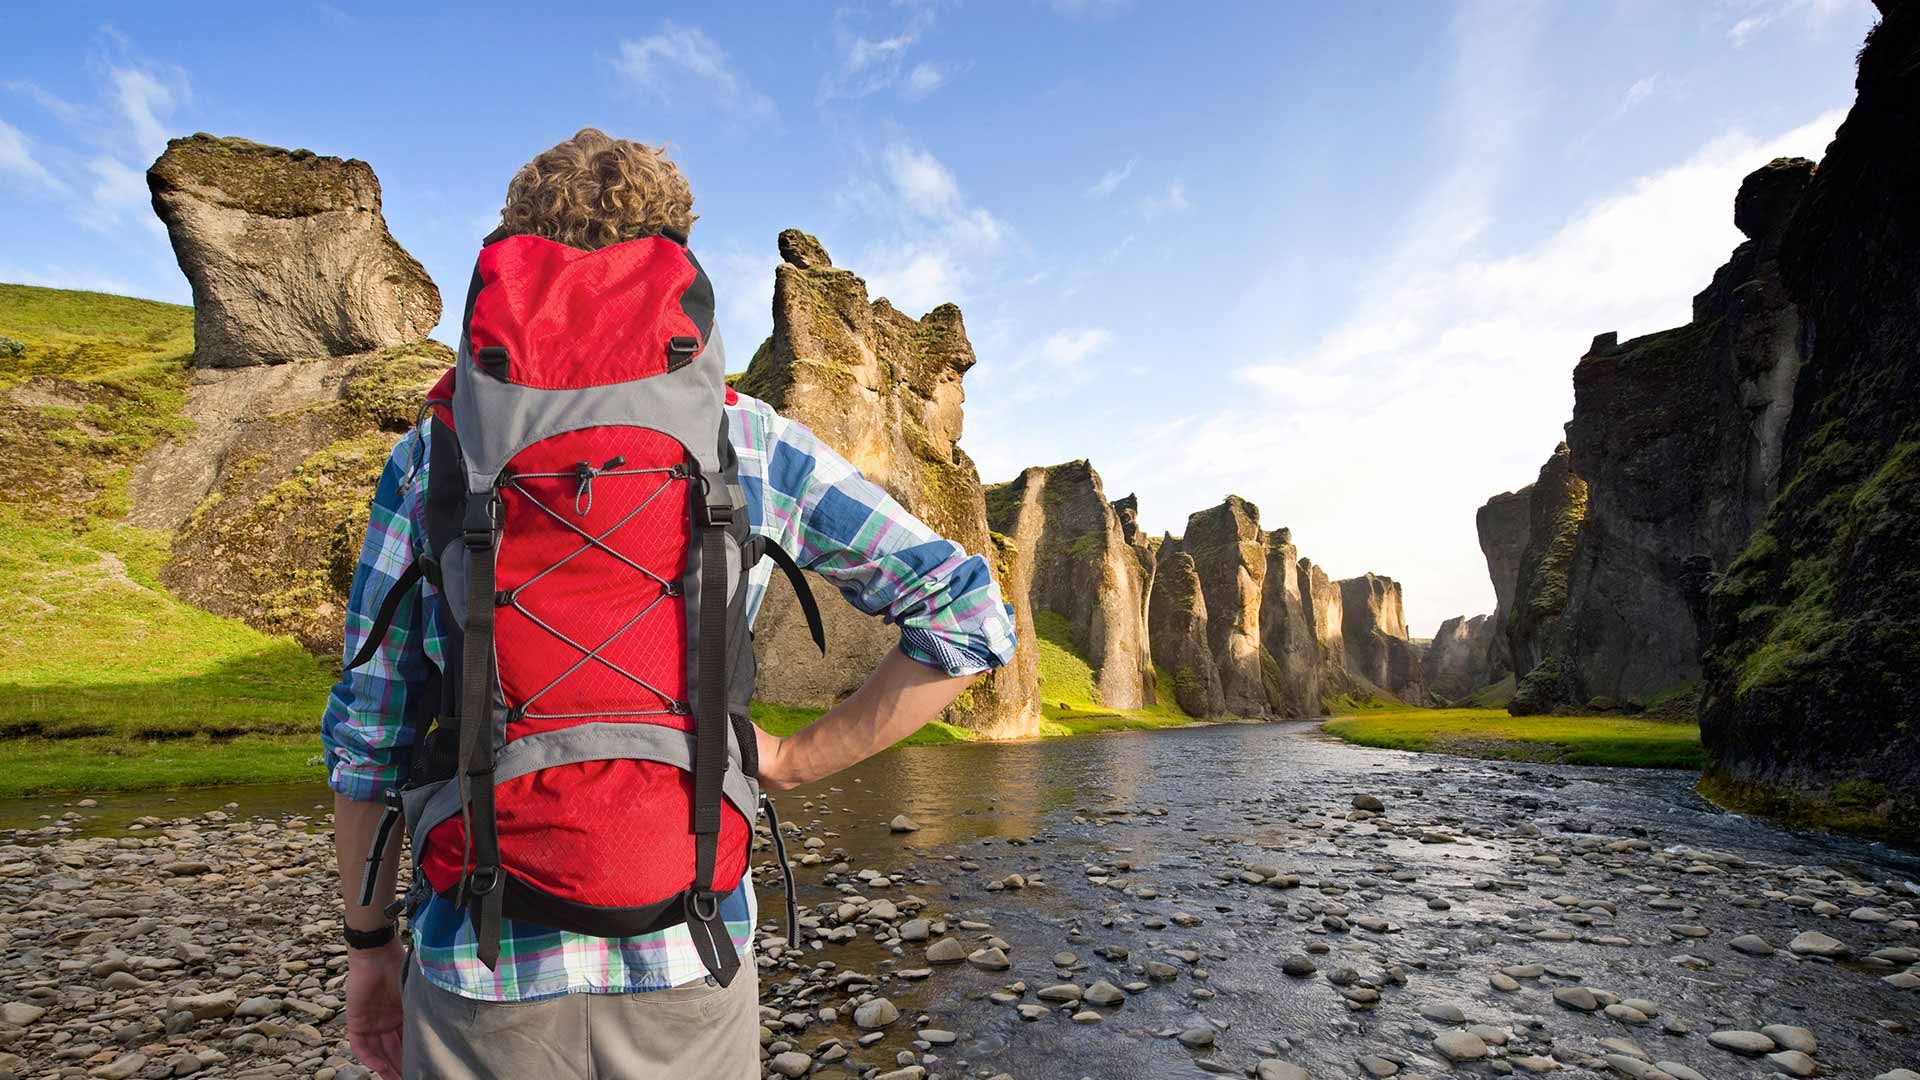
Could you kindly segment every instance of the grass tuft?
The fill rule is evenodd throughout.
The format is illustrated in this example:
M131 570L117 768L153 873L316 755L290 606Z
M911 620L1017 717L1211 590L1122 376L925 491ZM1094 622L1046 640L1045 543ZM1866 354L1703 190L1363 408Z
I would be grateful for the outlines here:
M1577 765L1699 769L1703 758L1698 725L1613 716L1599 717L1549 716L1518 718L1496 709L1455 708L1373 712L1328 721L1323 730L1347 741L1366 746L1512 760L1545 761Z

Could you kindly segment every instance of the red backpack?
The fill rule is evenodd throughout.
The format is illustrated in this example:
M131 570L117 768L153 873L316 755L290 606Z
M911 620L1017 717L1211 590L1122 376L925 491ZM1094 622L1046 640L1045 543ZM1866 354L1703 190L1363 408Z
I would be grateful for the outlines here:
M456 365L429 396L425 552L393 586L352 669L374 654L404 596L421 577L438 586L446 664L414 698L416 742L406 786L391 793L362 889L365 904L393 821L403 814L415 849L416 880L469 912L483 963L496 967L502 917L612 938L686 924L706 968L724 986L740 965L719 907L747 871L756 808L773 809L758 791L756 743L748 713L756 670L745 606L748 571L765 554L794 581L815 643L825 646L817 612L790 556L751 532L722 404L730 402L710 283L680 233L665 231L589 252L535 236L488 237L472 277ZM777 819L771 820L778 859L787 867Z

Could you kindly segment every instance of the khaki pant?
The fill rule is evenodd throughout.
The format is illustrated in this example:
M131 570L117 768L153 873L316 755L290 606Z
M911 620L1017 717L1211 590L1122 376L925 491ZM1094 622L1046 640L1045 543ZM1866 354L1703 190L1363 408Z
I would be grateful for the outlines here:
M415 967L408 972L404 990L404 1077L413 1080L759 1080L757 970L747 962L727 989L704 982L658 991L617 994L579 993L525 1004L478 1001L437 987Z

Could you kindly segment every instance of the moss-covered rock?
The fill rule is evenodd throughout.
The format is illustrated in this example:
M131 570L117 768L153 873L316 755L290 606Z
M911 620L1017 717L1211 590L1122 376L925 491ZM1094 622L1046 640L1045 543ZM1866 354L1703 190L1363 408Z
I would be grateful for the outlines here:
M947 303L914 320L883 299L869 300L864 280L833 265L816 239L791 229L779 238L783 261L775 273L773 334L733 384L740 393L758 397L812 430L930 527L972 552L993 557L996 581L1019 621L1027 618L1018 539L996 540L990 528L977 468L958 444L963 425L963 376L975 361L958 307ZM826 621L832 656L822 664L783 589L771 592L756 633L762 698L786 704L827 705L854 689L897 638L897 630L852 610L826 587L815 591ZM992 735L1028 735L1038 732L1037 657L1029 623L1022 622L1020 647L1013 663L982 680L948 719L962 726Z
M418 262L393 239L382 216L379 183L367 163L266 146L246 140L200 134L172 141L146 174L154 209L166 227L178 261L193 288L197 364L207 367L238 367L374 351L418 339L432 330L442 312L439 291Z
M1802 369L1784 445L1779 497L1711 596L1712 644L1706 658L1700 723L1709 758L1705 790L1736 803L1781 809L1820 823L1866 828L1912 842L1920 839L1920 362L1920 204L1912 195L1920 186L1920 8L1907 4L1889 8L1860 54L1856 99L1781 241L1780 262L1785 283L1809 327L1810 352Z

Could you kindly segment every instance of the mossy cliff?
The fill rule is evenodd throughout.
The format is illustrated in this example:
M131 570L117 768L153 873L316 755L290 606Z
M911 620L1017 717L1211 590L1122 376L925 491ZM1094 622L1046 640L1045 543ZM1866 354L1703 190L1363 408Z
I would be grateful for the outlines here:
M958 443L962 432L963 376L976 361L958 307L947 303L914 320L883 299L869 300L864 280L834 266L816 239L792 229L778 239L783 262L776 270L772 336L733 385L741 392L761 399L812 430L936 532L995 561L996 581L1018 614L1026 606L1017 540L991 531L977 469ZM852 610L823 584L814 590L826 619L831 657L822 663L783 587L771 591L756 633L761 697L784 704L827 705L853 690L896 639L898 632ZM951 722L992 736L1027 735L1038 733L1037 660L1031 625L1020 625L1020 649L1013 663L984 677L952 711Z
M1088 701L1111 709L1136 710L1158 703L1145 619L1149 573L1128 537L1118 512L1105 496L1099 476L1088 461L1080 460L1049 467L1029 467L1013 481L988 487L984 493L990 528L1009 537L1017 554L1016 571L1022 578L1032 607L1060 615L1075 651L1095 673Z
M1710 597L1711 645L1706 655L1701 720L1709 758L1706 788L1739 804L1885 832L1911 841L1920 838L1920 361L1920 68L1920 5L1883 3L1884 17L1860 54L1856 102L1814 174L1781 243L1779 263L1810 343L1784 439L1778 498Z

